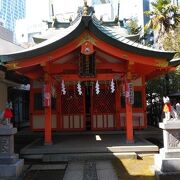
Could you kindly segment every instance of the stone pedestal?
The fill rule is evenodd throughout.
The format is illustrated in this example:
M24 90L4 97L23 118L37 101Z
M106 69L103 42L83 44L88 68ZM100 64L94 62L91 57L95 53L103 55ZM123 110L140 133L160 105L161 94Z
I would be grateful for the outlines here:
M157 172L166 173L180 173L180 120L170 120L172 121L168 121L165 123L159 123L159 127L164 130L163 131L164 148L160 149L160 154L156 155L155 156L155 169Z
M22 172L24 163L24 160L20 159L19 159L18 155L14 153L14 135L17 131L18 130L11 125L1 125L0 128L0 178L3 177L19 176Z

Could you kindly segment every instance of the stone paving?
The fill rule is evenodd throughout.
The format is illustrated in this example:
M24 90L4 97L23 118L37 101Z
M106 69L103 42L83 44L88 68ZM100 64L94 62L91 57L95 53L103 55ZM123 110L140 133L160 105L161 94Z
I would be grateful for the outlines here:
M0 178L0 180L57 180L119 180L155 180L159 179L160 180L180 180L180 175L177 174L161 175L157 178L154 171L153 166L153 160L154 154L151 155L141 155L141 157L137 159L118 159L110 161L111 160L97 160L75 161L67 162L67 164L58 164L60 163L54 164L33 164L25 165L27 169L23 176L19 177L4 178Z
M115 157L123 158L116 155L119 153L111 154L110 152L110 158L107 154L107 151L109 155L109 150L107 147L115 146L115 150L118 145L123 145L125 135L123 134L110 133L105 135L98 132L100 134L102 141L95 141L95 135L98 133L90 134L81 134L80 136L76 134L69 136L65 134L56 136L53 139L54 145L51 147L45 147L45 149L52 148L51 150L54 151L54 149L61 149L65 150L70 149L73 153L74 158L69 159L69 158L64 161L62 161L68 163L64 165L59 165L59 160L56 153L54 154L48 154L43 156L42 161L38 162L30 162L31 167L27 169L32 171L33 173L38 174L35 172L49 171L50 173L53 169L59 171L63 171L61 177L57 174L58 180L111 180L122 179L126 180L123 176L119 176L119 173L124 176L123 172L125 169L120 170L119 166L115 167L113 161L111 161L111 156ZM39 132L37 137L31 132L29 135L23 134L16 136L15 150L18 154L23 147L31 142L37 138L39 138ZM144 138L145 137L159 137L156 131L149 133L137 131L136 136ZM88 151L86 158L79 158L72 147L79 150L79 146L84 147L83 151L84 150ZM94 146L101 150L102 148L106 152L96 153L94 157L88 155L95 151ZM4 180L26 180L22 177L16 178L8 178ZM138 137L135 142L139 145L143 144ZM127 180L131 177L134 178L134 175L128 173ZM130 166L132 159L128 165L123 164L126 168ZM133 145L127 145L131 148L134 149ZM104 157L98 158L100 154ZM127 159L131 159L128 154ZM133 159L134 159L137 155L133 155ZM88 141L89 146L86 146ZM69 143L72 146L68 146ZM54 173L51 175L54 177ZM147 175L142 177L148 177ZM54 162L55 158L57 161ZM42 153L42 149L40 148L40 149ZM25 160L25 161L27 165L27 161ZM47 163L46 165L42 163ZM35 180L34 178L30 180ZM43 175L46 177L47 175ZM49 178L53 180L55 179ZM54 158L50 157L53 156Z
M118 180L117 176L113 167L111 161L98 161L96 164L96 168L97 172L98 180Z
M96 162L89 161L85 161L84 165L83 176L83 180L97 180L98 179L97 174L96 166Z
M64 178L63 180L82 180L83 178L83 172L84 166L84 162L70 162L68 165L68 166L65 173Z
M69 163L65 173L64 179L62 180L118 180L113 167L111 163L111 161L83 161L79 162L71 162Z

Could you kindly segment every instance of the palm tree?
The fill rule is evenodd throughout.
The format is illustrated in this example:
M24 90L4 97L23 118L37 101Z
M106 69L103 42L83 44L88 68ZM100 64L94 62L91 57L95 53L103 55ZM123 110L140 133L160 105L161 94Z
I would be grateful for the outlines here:
M175 29L178 25L180 21L180 18L179 7L172 4L171 5L171 0L156 0L156 1L151 3L152 5L153 10L151 11L146 11L145 14L151 17L150 18L149 22L145 25L145 31L149 29L153 29L156 32L155 43L159 44L161 48L161 38L163 37L164 33L167 33Z
M149 22L145 25L145 31L149 29L154 30L155 34L154 41L156 47L162 48L168 50L174 50L180 52L180 48L179 47L180 41L177 40L180 38L179 34L180 22L180 15L179 6L173 5L170 0L156 0L155 2L151 3L152 5L153 10L151 11L147 11L144 13L150 17L150 18ZM168 94L172 91L176 90L178 88L175 86L179 80L179 76L174 73L170 73L172 74L168 74L164 75L165 79L162 83L164 88L163 89L163 93ZM161 79L161 78L157 79L157 81L160 85ZM151 86L151 82L148 82L148 85ZM178 70L177 68L177 72L179 72Z

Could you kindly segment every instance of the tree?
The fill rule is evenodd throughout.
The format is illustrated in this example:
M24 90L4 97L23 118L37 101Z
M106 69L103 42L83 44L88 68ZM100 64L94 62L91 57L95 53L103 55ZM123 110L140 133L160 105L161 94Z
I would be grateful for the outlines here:
M146 11L145 14L149 16L150 16L150 20L145 26L145 30L151 29L155 31L157 35L155 38L155 44L158 44L159 47L165 49L163 50L175 51L177 52L176 57L180 57L180 7L173 4L171 4L171 0L155 0L157 1L151 3L154 10L150 11ZM174 74L175 76L178 74ZM173 76L172 74L171 77ZM170 88L165 88L168 89Z
M161 97L165 95L166 94L164 94L166 90L165 91L164 74L163 76L157 77L153 79L148 81L146 84L146 91L150 99L154 98L153 97L153 94L156 94Z
M176 74L180 76L180 65L178 65L176 69ZM180 80L179 79L179 81L180 81Z
M130 18L132 19L128 19L126 22L126 27L127 29L129 34L138 34L142 29L142 27L137 25L139 24L138 23L137 19L136 19Z
M180 56L180 45L179 47L180 41L180 29L179 31L180 24L180 20L179 7L174 5L172 5L170 0L156 0L156 1L152 3L153 10L144 13L150 16L150 20L145 26L145 31L151 30L152 29L155 33L154 42L156 46L157 47L162 48L166 50L169 50L178 51ZM173 72L163 75L152 80L148 81L146 86L147 92L151 101L154 99L153 94L157 95L161 97L161 101L163 96L176 92L180 89L180 77L178 74L178 67L177 69L177 73Z
M180 23L174 30L169 32L165 34L162 41L163 49L169 51L175 51L177 52L175 56L175 57L180 58ZM168 73L169 79L170 83L168 88L170 93L175 93L175 92L180 90L180 65L179 66L176 67L176 71L174 72ZM179 59L179 65L180 63L180 61Z
M169 33L170 31L175 29L179 24L180 20L179 7L172 4L171 5L171 0L156 0L156 1L151 3L152 5L153 10L151 11L146 11L145 14L149 16L150 16L150 20L145 26L145 31L149 29L153 29L156 33L155 38L155 43L157 43L161 49L162 47L162 39L165 33Z
M169 32L165 34L164 33L164 37L162 42L163 46L163 49L169 51L175 51L177 52L176 57L180 57L180 25L172 31Z

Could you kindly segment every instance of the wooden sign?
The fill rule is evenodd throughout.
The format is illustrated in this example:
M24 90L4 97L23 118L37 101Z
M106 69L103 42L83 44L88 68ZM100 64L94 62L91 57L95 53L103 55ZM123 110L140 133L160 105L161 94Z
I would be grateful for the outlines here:
M128 88L129 96L129 100L130 104L134 104L134 92L133 83L128 83Z
M49 107L51 104L51 90L50 92L51 88L50 90L50 85L46 84L44 86L44 90L43 94L44 92L43 97L43 106L45 107Z

